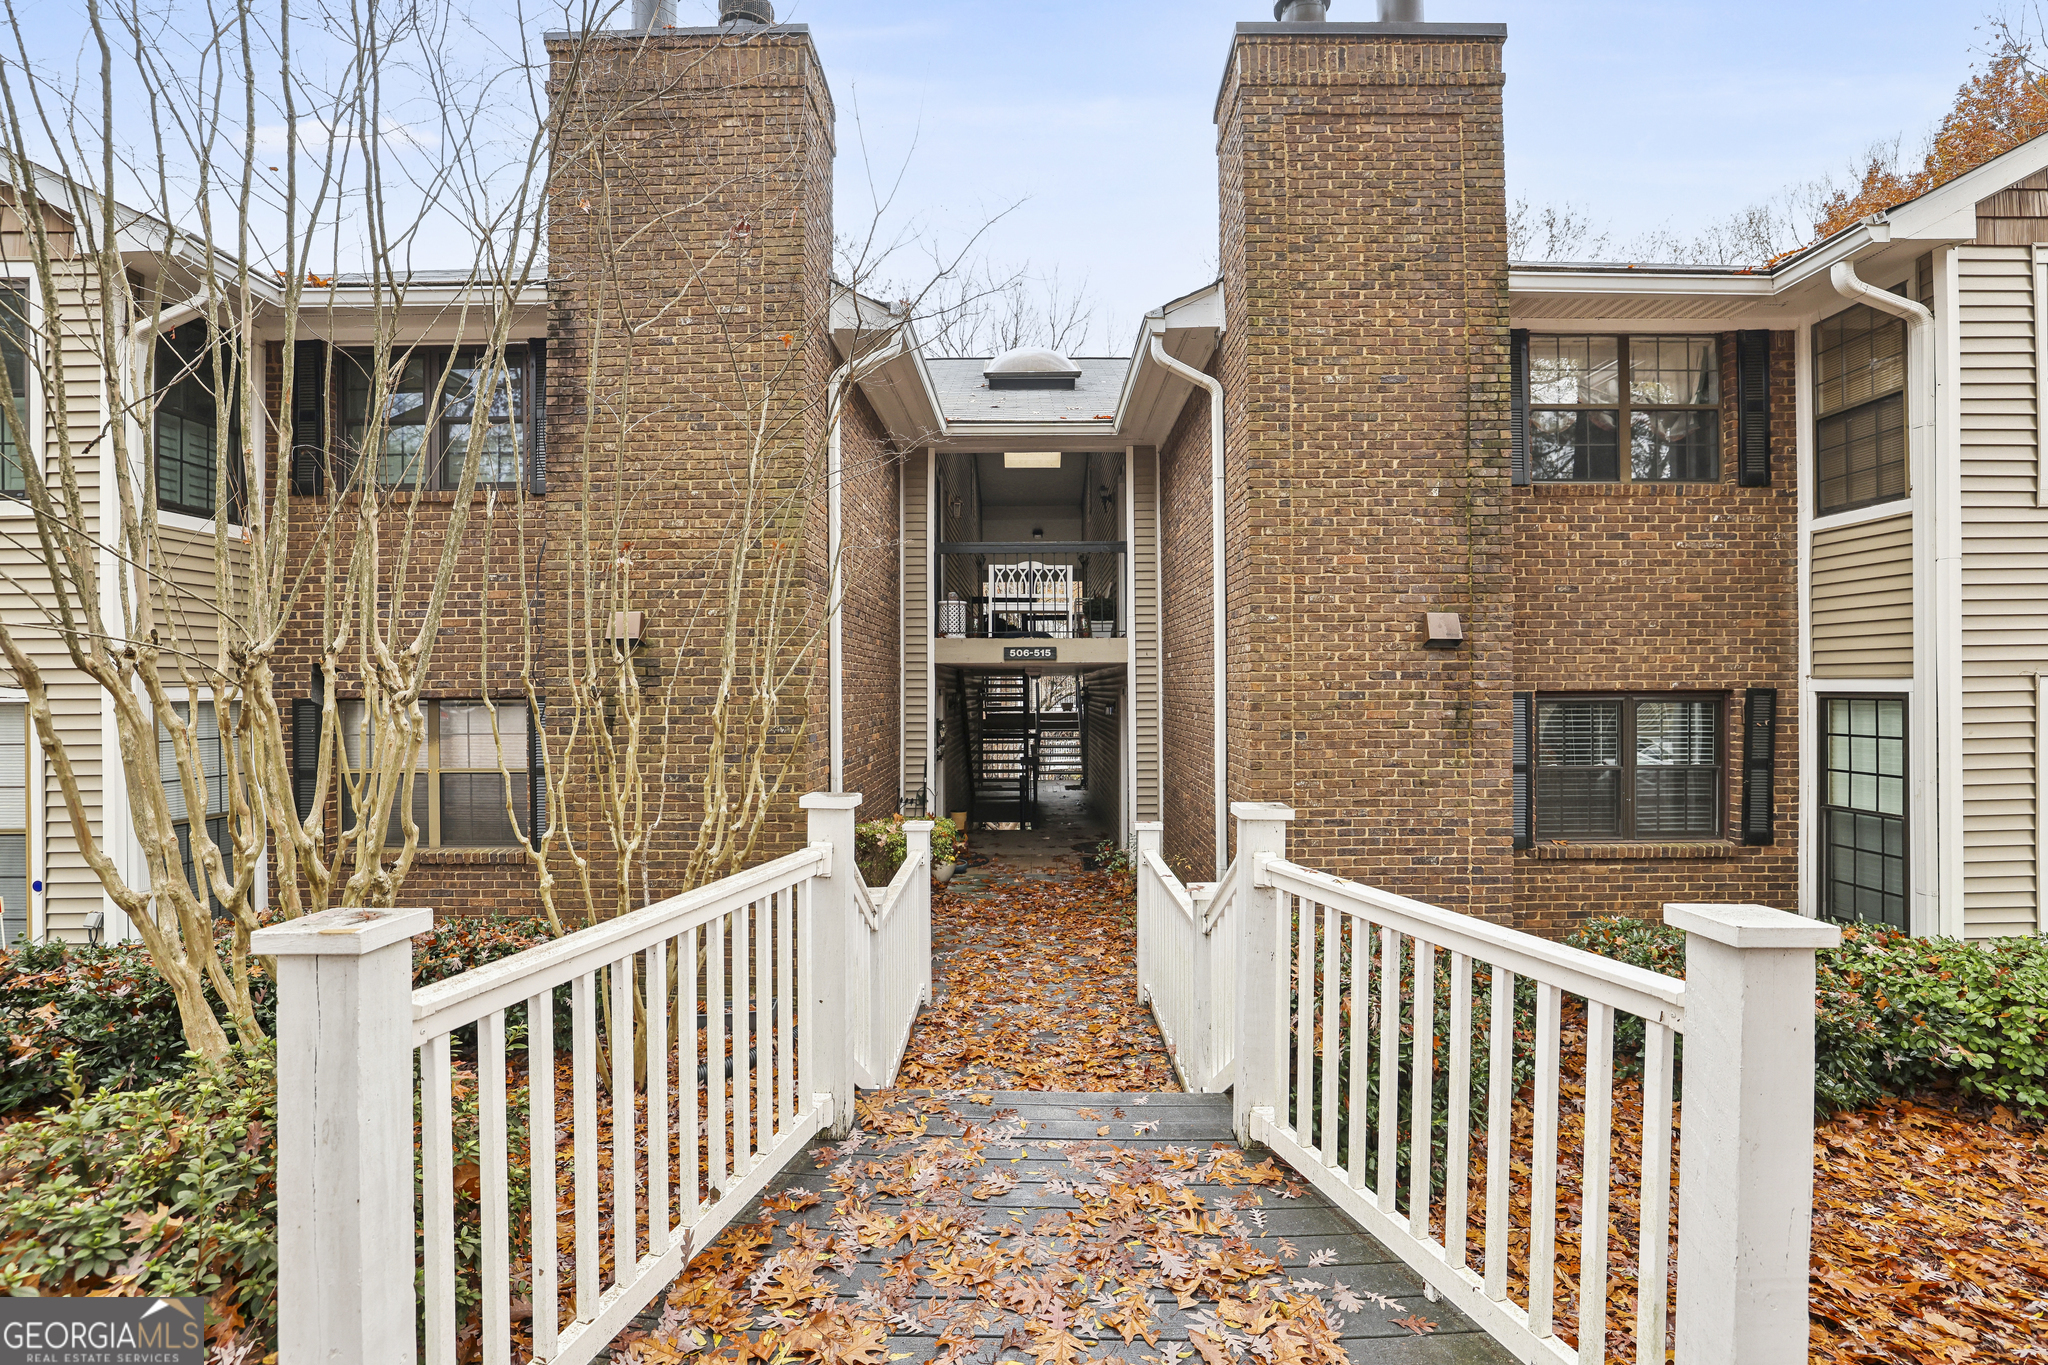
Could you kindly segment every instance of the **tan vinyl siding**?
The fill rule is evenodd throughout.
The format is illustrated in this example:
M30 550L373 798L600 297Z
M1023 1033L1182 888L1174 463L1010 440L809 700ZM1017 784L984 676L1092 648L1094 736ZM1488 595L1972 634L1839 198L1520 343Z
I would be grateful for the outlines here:
M39 425L46 469L53 471L67 444L72 453L88 532L99 527L100 459L109 445L102 437L104 374L99 351L98 281L82 261L64 273L58 288L61 345L53 358L38 346L32 351L31 384L41 398L40 413L30 419ZM102 838L102 693L97 685L75 670L43 610L11 586L0 597L0 612L41 668L60 740L78 781L92 837ZM30 878L42 878L46 889L40 898L31 893L31 904L41 911L43 928L59 937L82 938L87 914L105 907L101 885L81 853L53 763L41 763L43 857L31 857ZM9 522L12 534L0 537L0 567L12 582L49 601L49 577L34 549L33 523L19 504L0 502L0 519ZM0 260L0 276L32 283L35 269L27 260ZM42 295L32 284L30 295L40 341ZM59 426L57 388L61 384L66 424ZM116 566L104 553L98 565L103 576Z
M930 667L933 629L929 605L931 540L929 499L931 455L928 449L917 449L905 459L902 474L902 658L902 792L914 792L921 783L936 789L937 765L928 765L930 728Z
M1913 664L1913 618L1912 519L1910 513L1814 533L1812 551L1812 673L1817 678L1901 678L1911 676Z
M1960 249L1957 253L1961 382L1962 684L1961 703L1965 933L1975 939L2036 932L2039 877L2035 857L2039 794L2035 788L2037 725L2034 674L2048 668L2048 510L2037 505L2038 448L2032 249L2019 246Z
M1134 790L1134 818L1142 823L1162 820L1160 725L1161 670L1158 493L1158 457L1154 448L1136 447L1129 462L1134 532L1131 553L1133 591L1131 641L1133 707L1136 730Z

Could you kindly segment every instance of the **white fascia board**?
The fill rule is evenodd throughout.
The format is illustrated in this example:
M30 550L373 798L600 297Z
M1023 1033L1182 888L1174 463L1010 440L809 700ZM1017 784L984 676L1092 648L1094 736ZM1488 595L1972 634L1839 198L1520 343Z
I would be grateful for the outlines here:
M944 437L945 423L917 350L899 339L892 344L891 353L866 365L855 383L872 406L889 436L904 447L930 444Z
M1534 297L1565 294L1673 300L1675 313L1684 299L1753 300L1763 305L1826 275L1837 261L1857 257L1872 247L1886 245L1899 233L1896 220L1858 223L1776 272L1710 274L1650 269L1510 269L1510 296ZM1974 236L1974 201L1970 200L1971 216L1967 236Z
M1705 274L1637 269L1611 270L1509 270L1509 295L1576 294L1599 294L1625 296L1739 298L1767 299L1774 292L1771 278L1762 274Z
M1914 240L1969 242L1977 237L1975 206L1980 202L2020 180L2048 168L2048 134L2033 139L1886 213L1894 235Z
M1140 328L1115 411L1115 431L1135 444L1157 445L1165 433L1151 430L1163 396L1178 393L1183 402L1190 382L1159 365L1151 354L1151 341L1156 336L1170 356L1199 370L1206 367L1219 345L1225 321L1222 287L1218 282L1148 314ZM1170 411L1178 413L1178 403Z
M1021 449L1100 450L1120 444L1117 429L1111 420L1058 423L950 423L945 427L943 441L934 443L948 450L990 453Z

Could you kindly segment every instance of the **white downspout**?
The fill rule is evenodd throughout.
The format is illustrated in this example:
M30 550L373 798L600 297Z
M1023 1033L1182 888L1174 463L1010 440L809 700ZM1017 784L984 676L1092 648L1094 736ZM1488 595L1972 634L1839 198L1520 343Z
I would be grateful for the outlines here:
M1942 933L1941 897L1944 832L1940 812L1944 762L1956 762L1956 754L1943 754L1937 742L1939 717L1952 700L1944 692L1937 650L1942 578L1954 560L1938 529L1940 491L1934 468L1939 379L1934 362L1934 316L1926 306L1862 280L1849 260L1831 266L1830 281L1839 295L1905 321L1908 329L1908 387L1913 391L1909 405L1908 458L1914 525L1914 674L1911 770L1926 784L1927 800L1916 804L1912 858L1915 904L1908 920L1913 933Z
M841 491L842 475L842 415L844 390L855 362L850 359L831 376L828 386L830 429L828 453L828 561L829 565L828 624L829 684L828 716L829 790L837 794L844 790L843 659L842 624L843 585Z
M1220 879L1229 866L1226 698L1226 596L1224 390L1220 381L1170 356L1156 331L1151 338L1151 358L1173 373L1207 390L1210 400L1212 584L1213 763L1215 777L1214 806L1216 876Z

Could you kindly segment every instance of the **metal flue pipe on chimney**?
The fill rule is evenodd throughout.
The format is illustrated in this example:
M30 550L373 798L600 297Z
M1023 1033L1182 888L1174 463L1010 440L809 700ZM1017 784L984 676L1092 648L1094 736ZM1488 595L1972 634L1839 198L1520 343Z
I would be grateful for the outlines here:
M1274 11L1276 21L1294 23L1319 23L1328 20L1329 0L1276 0ZM1378 0L1378 17L1380 22L1422 22L1424 17L1423 0Z
M638 32L649 32L675 26L676 21L675 0L634 0L632 30Z
M720 26L738 24L771 26L776 22L772 0L721 0L719 18Z

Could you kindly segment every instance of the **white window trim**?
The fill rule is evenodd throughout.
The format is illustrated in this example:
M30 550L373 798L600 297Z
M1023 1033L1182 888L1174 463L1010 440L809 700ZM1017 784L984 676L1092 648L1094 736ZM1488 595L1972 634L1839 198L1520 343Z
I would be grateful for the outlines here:
M42 366L38 362L44 311L41 297L33 277L25 279L10 273L0 272L0 285L21 285L27 307L25 348L28 358L25 368L26 393L20 397L27 433L22 443L24 453L33 455L41 473L47 474L48 459L46 417ZM0 496L0 520L33 518L33 509L26 500L9 496Z
M1907 723L1910 728L1915 722L1911 700L1915 689L1913 678L1808 678L1801 680L1802 756L1800 779L1801 914L1818 917L1821 896L1818 818L1822 761L1820 750L1819 701L1824 697L1870 693L1907 699ZM1933 932L1913 924L1918 902L1914 890L1924 879L1911 833L1919 820L1932 818L1932 807L1923 803L1924 779L1911 764L1913 750L1910 729L1908 740L1909 781L1907 795L1908 829L1908 931L1918 936Z
M1817 534L1840 528L1911 515L1913 508L1911 496L1910 491L1896 498L1867 506L1815 517L1810 522L1811 531Z

